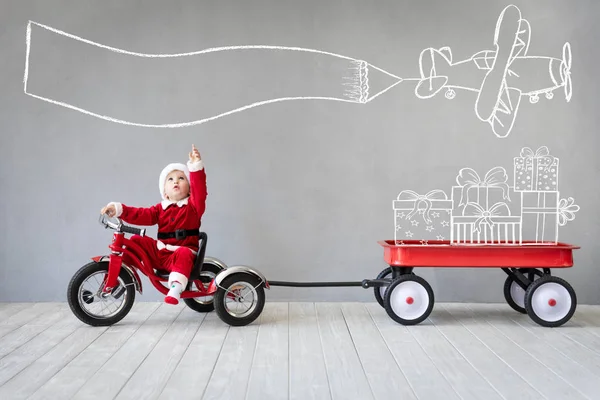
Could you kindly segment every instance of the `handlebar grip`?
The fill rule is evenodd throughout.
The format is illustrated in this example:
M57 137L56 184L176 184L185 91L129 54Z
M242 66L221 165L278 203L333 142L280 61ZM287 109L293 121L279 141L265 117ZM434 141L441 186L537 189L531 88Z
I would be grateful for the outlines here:
M141 228L137 228L125 225L122 225L120 230L123 232L132 234L136 234L144 237L146 229Z

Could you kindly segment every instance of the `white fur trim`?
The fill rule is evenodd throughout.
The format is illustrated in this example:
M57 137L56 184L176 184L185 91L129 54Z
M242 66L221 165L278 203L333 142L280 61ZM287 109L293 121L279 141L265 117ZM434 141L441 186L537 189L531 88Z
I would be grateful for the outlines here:
M157 241L157 246L158 250L160 250L165 249L173 252L182 246L173 245L167 244L165 245L162 241L158 240ZM195 255L198 253L190 248L187 248Z
M177 206L181 207L188 204L188 201L189 197L187 197L177 202L176 202L169 200L164 199L161 203L163 210L165 210L169 205L173 204L177 204Z
M186 287L188 282L188 278L184 275L180 273L176 272L171 272L169 275L168 283L169 287L170 287L173 281L179 281L182 286L184 291Z
M175 170L179 170L184 172L189 183L190 177L188 168L185 164L179 163L171 163L164 168L161 172L159 179L159 190L162 198L166 200L164 192L166 178L169 173Z
M188 161L187 164L187 166L190 172L196 172L201 170L204 169L204 164L202 160L200 160L196 162L192 162Z
M122 204L123 203L117 202L110 202L109 205L114 205L116 210L116 214L115 217L119 217L121 216L123 211Z

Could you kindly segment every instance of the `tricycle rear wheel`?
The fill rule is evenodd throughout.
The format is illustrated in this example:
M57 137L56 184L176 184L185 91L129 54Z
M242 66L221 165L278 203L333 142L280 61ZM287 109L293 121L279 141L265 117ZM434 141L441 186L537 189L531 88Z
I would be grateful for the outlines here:
M126 270L121 269L118 278L118 286L114 288L110 294L103 296L101 292L103 287L103 283L108 272L108 261L90 262L79 269L72 278L68 286L67 293L68 304L76 317L83 322L92 326L109 326L118 322L128 314L132 307L135 300L135 291L133 279ZM121 302L115 311L110 311L109 315L101 315L93 311L86 308L86 306L99 302L105 303L112 299L121 299ZM98 288L93 289L92 287L85 288L85 283L94 276L92 286L98 285ZM102 312L105 308L101 307L99 312Z
M223 270L221 267L211 263L204 263L201 270L199 279L193 282L189 282L187 290L192 290L192 285L202 284L206 290L209 285L219 272ZM193 310L202 313L212 312L214 309L214 295L209 296L192 298L184 298L183 300L186 305Z
M214 297L214 305L216 313L222 321L232 326L244 326L253 322L261 313L264 307L265 301L265 296L263 284L256 276L248 273L235 273L223 279ZM233 304L245 302L248 296L252 296L249 306L234 307Z

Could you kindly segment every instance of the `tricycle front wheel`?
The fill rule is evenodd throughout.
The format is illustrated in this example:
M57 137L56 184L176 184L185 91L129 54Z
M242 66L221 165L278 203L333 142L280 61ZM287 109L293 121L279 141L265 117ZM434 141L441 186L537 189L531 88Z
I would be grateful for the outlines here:
M386 290L384 300L384 307L389 316L395 321L403 325L415 325L420 323L426 319L432 311L434 304L434 294L432 289L426 280L419 276L412 274L405 274L394 280Z
M108 294L101 293L108 273L108 261L101 262L90 262L79 269L72 278L68 286L67 293L68 304L76 317L86 324L93 326L109 326L118 322L126 316L132 308L135 298L134 282L126 270L121 269L118 279L118 285Z
M265 296L263 284L257 277L248 273L236 273L223 279L214 297L214 305L216 313L222 321L232 326L244 326L249 324L255 320L261 313L264 307L265 301Z

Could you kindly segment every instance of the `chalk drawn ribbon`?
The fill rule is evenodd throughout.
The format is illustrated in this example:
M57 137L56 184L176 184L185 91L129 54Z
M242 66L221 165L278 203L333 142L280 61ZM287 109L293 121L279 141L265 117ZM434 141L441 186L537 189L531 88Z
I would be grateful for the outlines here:
M462 187L459 205L469 203L469 190L474 187L488 187L486 188L496 187L501 188L503 193L503 198L510 201L509 194L509 187L507 183L508 177L503 167L494 167L488 171L482 180L476 171L470 168L464 168L460 170L456 180L458 185Z
M554 162L556 157L550 155L549 149L545 146L540 146L534 154L533 150L531 148L527 147L522 148L519 156L525 159L525 165L535 167L534 161L537 161L537 165L543 167L544 171L548 171Z
M474 223L473 230L479 233L481 230L481 225L486 224L493 228L494 222L491 218L498 216L510 216L510 211L508 205L502 201L494 204L487 210L476 203L467 203L463 211L463 216L477 217Z
M410 190L403 190L398 196L397 200L402 201L414 202L413 209L406 215L406 219L411 219L419 210L421 205L424 204L425 208L423 210L423 218L426 223L431 223L430 212L433 206L433 201L439 200L446 201L448 196L441 190L437 189L429 191L426 195L421 195L414 191Z

